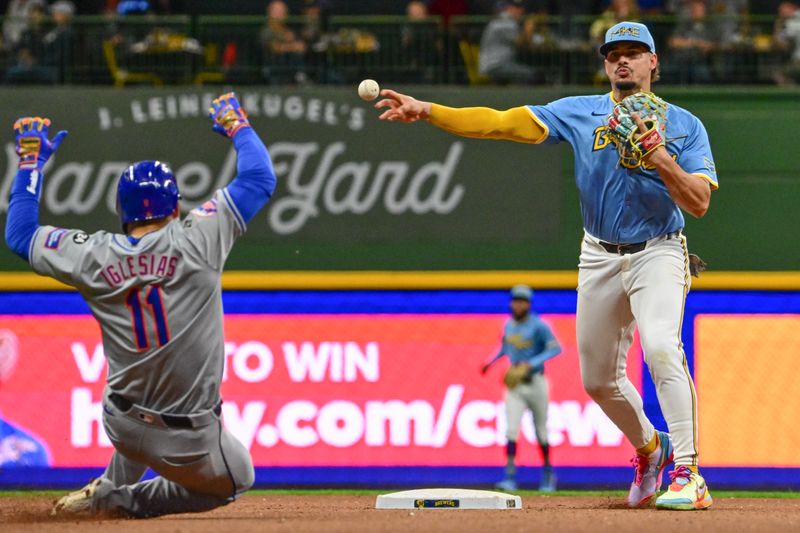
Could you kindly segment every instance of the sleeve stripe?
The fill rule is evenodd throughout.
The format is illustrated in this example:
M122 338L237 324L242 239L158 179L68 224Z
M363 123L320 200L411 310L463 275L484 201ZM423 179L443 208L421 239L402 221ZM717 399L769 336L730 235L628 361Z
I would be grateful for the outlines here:
M242 231L246 231L246 224L242 216L239 212L229 194L227 187L222 189L223 197L231 210L237 223Z
M530 106L525 106L532 118L544 131L544 135L538 140L533 143L535 144L539 144L545 141L549 136L549 127L538 117L536 115L533 111Z
M121 248L125 251L130 252L137 252L137 250L129 246L127 246L122 242L119 241L116 234L114 234L112 238L112 242Z
M715 190L719 188L719 186L717 182L708 175L704 173L693 173L690 175L696 176L707 181L708 181L712 188L712 190Z

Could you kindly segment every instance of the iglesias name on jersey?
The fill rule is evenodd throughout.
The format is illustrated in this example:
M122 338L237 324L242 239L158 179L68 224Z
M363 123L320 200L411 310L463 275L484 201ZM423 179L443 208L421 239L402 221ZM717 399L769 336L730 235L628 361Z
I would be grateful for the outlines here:
M216 192L212 200L189 213L183 221L176 219L157 230L138 238L102 231L90 235L78 230L41 226L32 240L29 258L34 271L57 279L79 290L99 324L108 365L108 390L142 406L158 411L182 414L213 408L220 401L219 386L223 369L224 342L220 276L226 259L235 241L245 230L244 219L225 188Z

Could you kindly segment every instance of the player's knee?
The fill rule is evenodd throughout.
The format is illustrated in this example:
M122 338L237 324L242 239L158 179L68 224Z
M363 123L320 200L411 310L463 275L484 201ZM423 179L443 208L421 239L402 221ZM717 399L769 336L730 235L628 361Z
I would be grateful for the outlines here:
M237 495L245 492L251 488L254 484L255 478L253 463L249 460L245 468L243 468L241 473L235 478L235 491Z
M583 385L586 392L593 400L598 401L611 397L616 393L617 387L614 382L602 381L598 380L595 378L584 376L583 379Z
M678 344L667 340L657 340L642 343L645 361L650 369L651 373L655 373L667 367L682 366L683 360L683 354Z

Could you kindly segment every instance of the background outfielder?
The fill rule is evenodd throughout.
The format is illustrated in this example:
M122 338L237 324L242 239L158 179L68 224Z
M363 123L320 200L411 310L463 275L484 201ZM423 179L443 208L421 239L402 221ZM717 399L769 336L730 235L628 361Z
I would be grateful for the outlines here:
M510 290L512 316L504 326L502 345L498 353L481 368L484 375L492 365L504 356L508 356L511 364L503 380L507 388L505 397L507 426L506 433L506 476L495 486L504 490L517 490L517 470L515 462L518 436L523 415L528 408L532 412L536 438L543 457L543 466L539 489L549 493L556 489L556 480L550 460L550 450L547 432L547 417L549 401L548 383L544 374L544 363L561 352L560 345L547 324L531 311L533 292L527 285L517 285Z
M48 141L49 119L22 118L14 125L20 164L11 195L6 236L9 246L40 274L50 276L78 289L101 327L104 351L108 361L108 380L103 399L103 425L116 450L103 476L83 488L60 499L53 513L108 512L137 517L156 516L169 513L204 511L231 502L253 484L254 474L249 452L222 425L220 418L220 389L224 356L223 315L220 277L226 259L236 239L244 233L247 223L269 199L275 187L275 177L267 150L252 128L232 92L215 100L210 111L214 130L232 139L237 153L237 178L181 221L178 208L179 192L170 167L159 161L142 161L128 167L120 177L118 188L118 209L124 234L102 231L89 235L79 230L38 225L38 202L43 180L42 169L67 132L61 132ZM159 475L152 480L140 481L148 466Z
M657 498L655 507L667 509L705 509L713 502L698 466L696 394L681 342L684 300L690 287L691 260L682 231L684 224L682 210L701 218L710 204L711 190L719 187L707 133L699 119L682 108L665 102L648 91L659 73L654 41L645 25L623 21L609 29L600 50L612 89L610 94L564 98L545 105L522 106L503 111L486 108L453 109L384 89L376 108L389 108L379 117L384 120L410 122L425 119L444 130L468 137L506 139L533 144L569 142L574 150L576 183L579 191L585 233L580 256L577 313L577 337L584 388L636 448L634 480L627 501L632 508L649 504L659 489L664 469L674 458L676 466L669 489ZM644 412L641 397L626 375L626 356L636 324L639 330L644 353L670 433L656 431Z

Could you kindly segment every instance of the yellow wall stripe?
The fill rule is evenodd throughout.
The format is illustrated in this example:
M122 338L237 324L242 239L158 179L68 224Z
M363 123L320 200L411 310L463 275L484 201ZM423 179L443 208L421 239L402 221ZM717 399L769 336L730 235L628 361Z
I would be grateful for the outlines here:
M505 289L519 283L524 283L538 289L574 289L577 285L577 271L519 271L260 271L231 271L223 274L223 288L230 290L261 290L280 289L293 290L404 289ZM704 272L699 279L693 279L692 289L721 290L800 290L800 271L772 272ZM31 272L0 272L0 291L62 291L70 288L54 280L37 275Z

